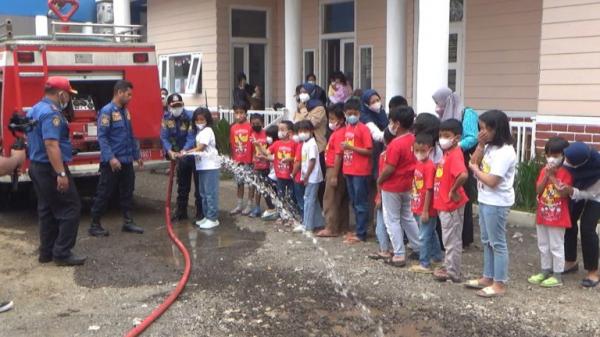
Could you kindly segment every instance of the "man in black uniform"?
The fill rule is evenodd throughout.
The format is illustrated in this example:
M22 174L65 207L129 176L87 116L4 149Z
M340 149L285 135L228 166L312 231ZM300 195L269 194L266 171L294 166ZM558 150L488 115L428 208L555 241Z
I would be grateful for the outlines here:
M135 185L135 175L133 161L137 162L139 167L143 167L143 162L141 158L139 144L133 135L131 115L126 107L132 98L133 86L129 81L121 80L116 82L113 92L113 100L99 111L98 118L98 140L101 152L100 175L96 196L91 210L92 222L89 231L90 236L108 236L109 232L102 227L100 220L105 211L114 189L118 187L120 196L120 205L124 220L121 231L143 234L143 229L134 223L131 214L133 203L133 193Z
M39 263L46 263L54 260L57 265L65 266L82 265L87 258L75 256L71 251L75 244L79 225L81 205L77 190L67 165L72 159L72 148L69 138L69 129L68 122L62 112L68 105L72 94L78 93L71 88L68 78L61 77L49 77L45 87L45 98L35 105L26 115L38 123L28 134L30 167L29 172L38 200L38 212L40 231L40 244Z

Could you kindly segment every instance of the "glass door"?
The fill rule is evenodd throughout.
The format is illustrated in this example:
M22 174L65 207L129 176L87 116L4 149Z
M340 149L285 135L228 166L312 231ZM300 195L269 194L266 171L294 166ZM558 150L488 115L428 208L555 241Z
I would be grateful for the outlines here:
M233 62L232 83L232 89L238 86L237 79L238 74L243 73L248 77L249 75L249 44L237 44L233 46Z
M354 53L354 39L341 39L340 42L341 48L340 62L341 68L340 66L341 71L345 74L347 79L352 87L354 87L354 67L355 61L354 63L355 58Z

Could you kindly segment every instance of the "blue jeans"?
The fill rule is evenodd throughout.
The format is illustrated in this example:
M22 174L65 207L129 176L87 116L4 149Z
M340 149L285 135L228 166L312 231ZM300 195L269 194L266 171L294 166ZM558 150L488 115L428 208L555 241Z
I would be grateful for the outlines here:
M294 194L294 198L299 211L299 213L302 217L304 216L305 202L305 189L309 186L305 187L303 184L294 182L293 190Z
M356 236L362 240L366 240L367 232L367 227L369 216L369 203L368 199L369 193L369 184L368 186L369 176L360 176L346 175L346 180L347 188L356 218Z
M318 198L318 194L320 183L310 183L305 187L304 196L304 214L303 221L305 229L311 231L320 228L324 228L324 218L322 213L322 209L319 202Z
M198 170L198 175L199 177L198 182L200 194L202 201L202 205L205 216L208 220L215 221L218 219L219 205L219 180L220 172L217 168L213 170Z
M419 258L421 266L425 267L429 267L432 259L437 262L441 262L443 259L440 242L439 238L436 231L437 221L437 217L430 217L429 221L424 223L421 220L420 216L415 215L415 219L419 225L419 240L421 245L419 253L420 253L420 258Z
M481 203L479 205L479 219L482 243L484 252L483 277L492 279L497 282L508 282L508 269L509 259L507 242L506 237L506 232L507 218L511 207L504 207L488 205Z
M388 252L392 251L392 248L388 232L384 222L383 213L382 207L376 210L376 236L379 244L379 248L381 252Z

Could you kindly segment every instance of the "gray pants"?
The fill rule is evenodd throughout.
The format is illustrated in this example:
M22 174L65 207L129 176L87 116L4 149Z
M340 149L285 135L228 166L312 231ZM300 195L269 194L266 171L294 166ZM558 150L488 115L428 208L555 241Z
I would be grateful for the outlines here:
M464 205L458 209L451 212L446 212L440 211L439 214L442 230L442 237L445 250L445 259L444 264L449 276L460 280L461 276L462 252L462 232L464 216Z
M410 192L405 192L399 193L382 191L382 205L384 222L391 241L395 256L405 256L404 237L403 232L405 232L408 238L410 247L414 252L418 253L420 248L419 233L419 228L411 209L411 202L412 196Z
M539 248L541 260L541 267L543 272L558 274L560 275L564 270L565 261L564 242L564 238L565 228L537 225L538 248Z

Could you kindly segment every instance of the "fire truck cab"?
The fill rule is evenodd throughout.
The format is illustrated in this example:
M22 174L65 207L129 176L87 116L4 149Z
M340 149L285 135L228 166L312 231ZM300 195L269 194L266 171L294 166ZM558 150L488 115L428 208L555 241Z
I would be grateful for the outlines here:
M147 168L163 167L165 163L159 136L163 113L161 101L155 50L154 45L132 42L115 33L109 38L105 38L102 33L91 36L65 33L46 37L12 37L9 32L0 41L0 117L2 149L4 155L8 155L15 138L8 129L9 121L14 114L23 115L44 96L44 84L49 76L66 76L78 94L73 97L71 106L67 108L71 140L74 150L73 161L68 165L75 178L94 176L98 175L100 152L97 140L97 114L102 107L112 100L114 82L123 79L133 82L133 98L128 107L131 113L134 134L140 143L141 153ZM24 174L19 177L19 183L30 180L25 169ZM10 177L0 177L0 183L10 183Z

